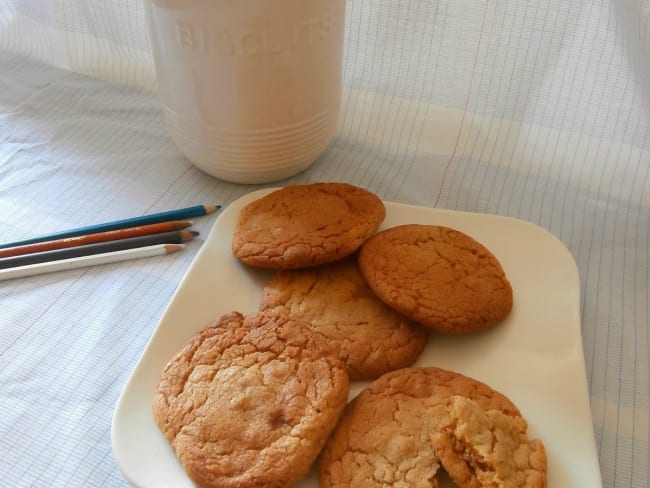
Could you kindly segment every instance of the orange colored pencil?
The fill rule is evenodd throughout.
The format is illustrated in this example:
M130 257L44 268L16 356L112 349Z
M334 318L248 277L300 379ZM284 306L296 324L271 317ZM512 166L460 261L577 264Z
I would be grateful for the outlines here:
M67 248L90 244L141 236L184 229L192 225L193 221L170 221L164 222L95 233L72 237L34 243L0 249L0 258L11 257L21 255Z

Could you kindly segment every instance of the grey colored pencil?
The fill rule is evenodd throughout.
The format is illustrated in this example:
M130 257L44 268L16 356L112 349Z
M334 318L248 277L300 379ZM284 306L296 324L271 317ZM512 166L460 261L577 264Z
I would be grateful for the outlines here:
M167 254L175 252L184 248L185 244L160 244L156 245L126 249L117 251L71 258L28 265L5 269L0 270L0 281L55 272L124 261Z
M0 269L5 269L41 263L85 256L159 244L179 244L188 241L199 233L195 231L181 230L147 235L74 247L28 254L4 258L0 258Z

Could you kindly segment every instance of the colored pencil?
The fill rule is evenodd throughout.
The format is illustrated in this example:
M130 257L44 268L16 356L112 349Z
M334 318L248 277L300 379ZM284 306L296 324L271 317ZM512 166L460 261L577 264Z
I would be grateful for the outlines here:
M74 247L4 258L0 259L0 269L4 269L72 258L90 255L161 244L179 244L188 241L198 234L199 232L184 230L141 236L113 241L103 242Z
M59 239L93 233L103 232L141 225L145 225L168 221L188 219L201 216L212 213L222 207L218 205L199 205L190 207L153 214L144 215L105 223L96 224L33 238L0 244L0 249L34 243Z
M79 268L112 263L172 253L180 250L184 248L184 244L159 244L155 245L104 253L90 255L73 258L27 265L13 268L0 270L0 281L42 274Z
M96 233L39 242L0 249L0 258L8 257L73 247L134 237L184 229L191 226L194 222L187 220L182 221L170 221L146 225L125 228Z

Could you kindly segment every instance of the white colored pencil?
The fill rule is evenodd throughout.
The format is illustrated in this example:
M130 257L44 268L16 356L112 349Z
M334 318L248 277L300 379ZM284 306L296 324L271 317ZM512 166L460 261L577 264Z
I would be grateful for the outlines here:
M106 264L172 253L184 248L185 244L159 244L104 253L72 258L27 265L4 269L0 269L0 281L60 271L69 270L77 268Z

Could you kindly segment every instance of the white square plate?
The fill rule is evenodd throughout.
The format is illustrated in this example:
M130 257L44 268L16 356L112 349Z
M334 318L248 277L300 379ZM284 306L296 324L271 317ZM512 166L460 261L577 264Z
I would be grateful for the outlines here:
M386 203L387 215L381 229L408 223L443 225L458 229L480 241L499 259L513 287L514 307L508 318L492 329L478 334L458 336L433 334L416 365L436 366L459 372L482 381L505 394L517 405L529 423L529 435L542 439L547 450L549 487L587 486L593 488L602 486L593 430L584 363L579 312L580 286L576 263L564 245L544 229L520 220L491 215L466 213ZM151 488L193 486L156 425L151 410L153 392L163 368L189 337L222 314L236 310L244 313L256 311L263 287L271 273L243 266L231 253L231 238L238 214L244 205L268 193L269 188L246 195L223 210L197 256L186 273L119 398L113 417L112 440L114 455L125 477L135 486ZM296 486L303 488L319 486L313 473ZM368 383L352 383L350 397L355 395Z

